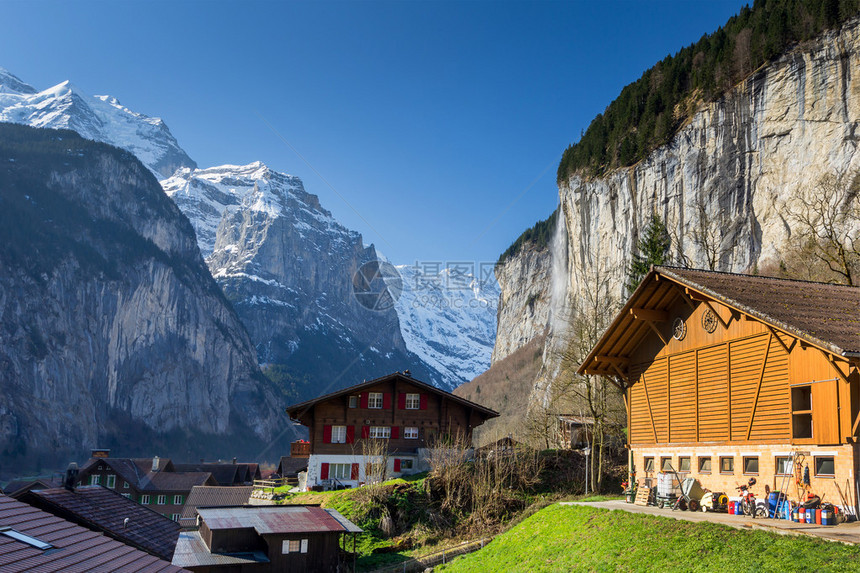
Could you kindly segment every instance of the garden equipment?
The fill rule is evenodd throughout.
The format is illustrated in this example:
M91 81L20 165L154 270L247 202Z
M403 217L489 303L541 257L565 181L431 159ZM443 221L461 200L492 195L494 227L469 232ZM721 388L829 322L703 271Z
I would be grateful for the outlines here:
M712 511L715 512L724 512L728 511L728 506L729 502L728 497L724 492L706 492L702 497L700 501L701 509L704 512Z

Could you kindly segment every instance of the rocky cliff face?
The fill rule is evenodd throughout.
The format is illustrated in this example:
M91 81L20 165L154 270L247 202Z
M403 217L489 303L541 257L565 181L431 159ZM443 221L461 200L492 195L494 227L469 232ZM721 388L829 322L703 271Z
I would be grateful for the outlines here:
M179 455L228 455L239 445L257 449L281 432L283 398L276 395L257 369L253 347L238 318L207 271L188 221L164 194L155 178L129 153L84 139L69 131L40 130L7 124L0 126L0 391L0 455L5 463L15 459L33 463L67 462L69 456L109 443L129 454L151 454L152 447L168 447Z
M708 268L708 252L716 253L715 269L741 272L755 269L779 258L794 228L787 210L827 175L854 175L860 168L858 149L860 114L860 29L856 21L792 51L755 73L716 102L704 106L668 145L659 148L638 164L593 180L574 175L558 189L568 231L568 294L574 298L590 286L588 277L597 269L609 274L621 299L626 271L640 233L655 212L662 216L672 234L676 250L694 266ZM541 287L528 282L513 282L502 277L517 275L517 269L537 266L541 255L525 251L499 270L503 299L523 299ZM526 333L518 327L527 322L525 306L519 305L518 312L500 313L496 349L518 345L518 340L533 337L542 329L539 321ZM704 231L712 239L704 241L694 239Z
M295 400L308 398L397 370L410 369L416 377L439 383L442 375L425 366L419 358L409 352L401 334L398 314L392 304L373 309L364 305L354 296L354 282L362 265L374 265L378 258L374 246L364 247L361 235L342 226L321 206L317 197L305 191L300 179L271 170L259 162L244 166L224 166L208 169L183 169L161 184L194 223L211 272L233 304L254 341L261 364L275 377L282 376L285 384L293 389Z

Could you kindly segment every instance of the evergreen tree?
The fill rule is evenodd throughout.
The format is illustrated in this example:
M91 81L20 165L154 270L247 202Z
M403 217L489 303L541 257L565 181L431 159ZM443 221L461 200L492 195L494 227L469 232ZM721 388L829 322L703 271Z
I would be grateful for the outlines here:
M670 262L670 255L671 239L668 231L660 216L655 214L651 219L642 236L637 246L637 252L634 256L628 270L628 280L627 285L628 293L632 294L653 265L663 265Z

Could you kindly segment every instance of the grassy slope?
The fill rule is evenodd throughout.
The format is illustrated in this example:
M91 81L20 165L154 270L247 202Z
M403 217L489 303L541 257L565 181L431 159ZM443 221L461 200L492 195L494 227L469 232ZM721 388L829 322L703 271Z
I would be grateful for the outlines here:
M860 570L860 549L828 541L757 531L744 531L717 524L687 522L666 518L586 507L553 505L537 513L497 538L484 550L459 558L451 564L436 570L456 572L517 571L740 571L760 572L775 571L837 571Z

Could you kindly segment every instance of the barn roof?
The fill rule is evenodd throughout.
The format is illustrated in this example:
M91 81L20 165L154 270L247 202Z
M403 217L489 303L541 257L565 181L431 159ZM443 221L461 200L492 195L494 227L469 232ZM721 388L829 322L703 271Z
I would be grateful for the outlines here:
M185 503L180 519L180 525L187 527L196 525L197 509L216 506L240 506L248 503L254 486L194 486L191 491Z
M860 288L840 285L720 272L666 267L653 267L578 369L579 373L612 373L613 361L629 356L651 331L647 321L637 320L634 313L646 316L650 313L661 312L681 300L693 301L716 301L798 339L837 355L854 358L860 357Z

